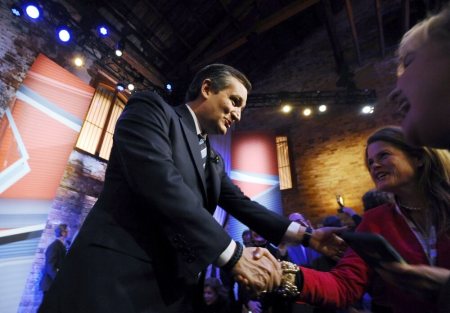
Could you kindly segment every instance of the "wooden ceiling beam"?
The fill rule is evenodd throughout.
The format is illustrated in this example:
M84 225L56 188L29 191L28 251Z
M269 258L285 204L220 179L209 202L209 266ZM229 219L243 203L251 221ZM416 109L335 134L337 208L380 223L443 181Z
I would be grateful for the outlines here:
M356 28L353 14L353 10L351 0L345 0L345 5L348 18L351 29L352 34L352 38L358 63L360 66L361 62L361 57L359 43L357 32Z
M173 66L172 61L167 57L166 53L163 53L155 44L151 39L142 34L148 34L157 40L159 45L164 46L164 45L154 33L146 26L141 23L138 17L135 16L133 12L132 12L123 5L120 5L120 11L116 10L116 6L112 6L111 2L105 0L101 0L108 12L109 12L124 25L126 25L128 29L132 31L133 35L137 37L142 42L140 43L145 43L150 46L153 51L158 57L162 59L171 66ZM130 16L135 17L132 19L134 22L138 21L138 25L131 22ZM137 51L141 50L133 44Z
M175 36L184 46L190 50L194 49L193 48L183 37L175 28L166 16L161 13L160 12L151 1L147 1L146 4L153 12L159 19L163 20L170 30Z
M230 23L230 20L224 19L212 30L208 32L209 36L206 37L196 44L196 48L188 56L182 63L189 64L196 58L216 39L218 35L228 27ZM232 12L232 16L240 16L248 12L249 9L253 4L255 0L246 0L241 2L239 6Z
M282 8L267 18L258 22L248 30L239 34L224 44L221 49L204 56L195 64L191 67L194 69L213 62L218 59L244 44L248 41L248 36L253 33L259 34L264 32L283 22L289 18L303 11L313 5L319 2L319 0L298 0Z
M326 28L332 47L334 57L337 68L337 72L340 73L345 65L345 62L342 48L341 48L336 31L336 26L334 22L334 19L331 7L330 0L321 0L323 6L325 18L325 24Z
M381 57L385 57L385 50L384 31L383 22L382 18L381 7L381 1L379 0L374 0L376 14L377 22L378 34L380 53Z

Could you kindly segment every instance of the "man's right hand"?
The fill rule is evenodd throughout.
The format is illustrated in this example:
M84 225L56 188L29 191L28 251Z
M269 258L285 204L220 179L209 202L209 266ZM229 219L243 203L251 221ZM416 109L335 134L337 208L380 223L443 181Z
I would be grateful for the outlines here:
M281 268L279 263L271 253L267 249L258 247L250 247L248 248L244 248L242 256L233 268L232 273L236 281L256 294L259 294L264 291L270 291L280 285L281 281Z

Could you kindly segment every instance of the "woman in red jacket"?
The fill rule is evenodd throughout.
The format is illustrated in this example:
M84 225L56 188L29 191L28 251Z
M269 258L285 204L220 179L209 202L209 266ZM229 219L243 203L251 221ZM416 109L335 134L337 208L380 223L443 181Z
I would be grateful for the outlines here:
M400 127L385 127L372 134L367 141L366 156L366 165L377 189L393 193L396 199L395 204L386 204L366 212L361 223L356 231L377 233L384 236L409 264L425 264L450 269L450 155L448 151L411 146L406 142ZM359 256L349 249L334 269L329 272L319 272L311 269L300 267L300 274L297 283L300 292L299 299L318 306L345 308L358 300L374 281L376 274ZM388 306L387 310L396 313L419 313L436 312L435 303L432 298L428 301L418 298L407 291L408 286L402 289L385 283L384 303Z

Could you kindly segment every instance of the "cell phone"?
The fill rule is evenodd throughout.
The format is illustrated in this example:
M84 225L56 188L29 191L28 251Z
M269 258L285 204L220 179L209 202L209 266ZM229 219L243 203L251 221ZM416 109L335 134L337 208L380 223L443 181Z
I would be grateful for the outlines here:
M343 213L344 201L342 195L338 195L340 194L336 195L336 201L339 206L339 208L337 210L338 213Z
M381 263L386 262L397 262L405 264L406 262L390 243L381 235L372 233L356 232L346 232L339 235L370 267L381 267Z

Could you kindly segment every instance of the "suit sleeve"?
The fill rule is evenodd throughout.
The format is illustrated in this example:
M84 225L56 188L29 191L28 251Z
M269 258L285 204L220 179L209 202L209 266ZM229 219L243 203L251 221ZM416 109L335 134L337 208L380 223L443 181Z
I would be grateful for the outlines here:
M115 153L119 156L120 163L128 185L133 191L135 195L148 205L148 209L155 210L155 215L163 223L166 234L174 247L179 247L180 239L188 244L193 257L186 260L187 266L191 274L196 274L208 264L213 262L232 240L228 235L203 206L202 199L195 195L190 187L186 185L181 174L173 161L171 136L183 136L179 133L175 134L171 133L171 123L179 122L174 120L172 109L160 99L154 96L129 101L126 109L117 123L114 137ZM181 235L175 238L174 233ZM189 155L185 155L188 163Z
M268 240L276 245L280 243L287 229L291 222L287 218L267 209L267 208L250 199L233 183L224 170L222 157L220 159L220 163L215 166L219 167L218 172L220 173L221 187L219 201L219 205L229 213L251 229L254 230Z
M46 273L54 280L59 269L58 266L60 262L59 257L60 259L60 254L55 244L52 244L47 248L46 253Z

